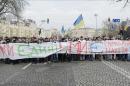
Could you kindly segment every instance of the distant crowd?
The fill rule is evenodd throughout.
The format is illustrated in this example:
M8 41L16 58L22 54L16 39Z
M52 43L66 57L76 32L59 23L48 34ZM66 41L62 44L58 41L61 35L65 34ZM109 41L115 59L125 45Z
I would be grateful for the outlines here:
M63 42L67 42L68 40L71 41L76 41L80 40L93 41L108 40L125 40L121 37L108 37L104 36L100 37L102 36L96 37L87 37L85 38L81 36L82 37L76 38L77 37L72 38L66 37L55 39L57 38L46 38L38 37L40 38L34 37L29 38L25 37L0 37L0 42L1 44L12 43L37 43L52 42L57 42L55 41ZM127 41L129 38L126 38Z

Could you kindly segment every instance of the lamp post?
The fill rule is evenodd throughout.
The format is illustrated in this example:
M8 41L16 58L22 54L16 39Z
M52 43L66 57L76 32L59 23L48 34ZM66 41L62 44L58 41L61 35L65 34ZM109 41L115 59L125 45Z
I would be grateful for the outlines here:
M42 27L44 23L45 25L45 23L49 24L50 21L48 17L47 20L41 20L41 22L40 27L44 29L44 27ZM39 36L40 38L40 35Z
M95 15L94 15L96 19L96 33L97 31L97 16L98 16L95 12Z

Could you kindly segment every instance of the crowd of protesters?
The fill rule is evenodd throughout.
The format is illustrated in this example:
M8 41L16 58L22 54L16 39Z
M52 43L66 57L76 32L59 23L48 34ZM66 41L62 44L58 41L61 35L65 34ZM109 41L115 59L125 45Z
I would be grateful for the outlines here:
M82 55L83 54L70 54L66 53L60 54L55 53L55 54L49 56L45 58L30 58L18 60L2 59L1 62L4 62L9 64L11 63L15 64L21 62L26 62L24 63L28 62L37 63L52 62L64 62L68 61L66 62L75 61L88 61L101 60L105 59L103 60L121 60L126 61L129 55L127 54L106 54L108 55L102 54L89 54L91 55L86 54ZM58 41L63 42L71 41L75 42L74 41L84 40L89 41L94 41L109 40L124 40L121 36L119 37L108 37L104 36L100 37L94 37L90 38L88 37L84 38L81 36L80 38L76 38L74 37L73 39L69 38L63 38L56 40L58 39L48 38L40 38L42 37L38 38L34 37L30 38L22 37L0 37L0 42L1 44L14 43L37 43L50 42L54 42ZM129 40L129 38L126 39Z
M1 44L12 43L39 43L48 42L52 42L57 41L55 39L51 38L45 38L39 37L41 38L33 37L29 38L25 37L0 37L0 42Z
M123 38L121 37L114 37L110 36L108 37L104 36L94 37L89 37L83 38L82 36L79 38L75 38L77 37L71 38L66 37L68 38L59 38L61 39L53 38L49 38L45 37L47 38L38 37L40 38L34 37L29 38L25 37L0 37L0 42L1 44L12 43L36 43L51 42L59 41L62 42L66 42L68 40L74 41L83 40L83 39L87 41L95 41L100 40L98 41L103 40L123 40Z

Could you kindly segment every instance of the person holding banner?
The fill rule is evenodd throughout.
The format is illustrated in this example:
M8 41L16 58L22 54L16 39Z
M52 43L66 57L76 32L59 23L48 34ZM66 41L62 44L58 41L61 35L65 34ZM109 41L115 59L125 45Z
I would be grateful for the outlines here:
M71 56L72 52L71 54L72 50L71 52L72 48L72 40L70 39L69 38L67 42L67 46L66 57L68 62L71 62L72 58Z

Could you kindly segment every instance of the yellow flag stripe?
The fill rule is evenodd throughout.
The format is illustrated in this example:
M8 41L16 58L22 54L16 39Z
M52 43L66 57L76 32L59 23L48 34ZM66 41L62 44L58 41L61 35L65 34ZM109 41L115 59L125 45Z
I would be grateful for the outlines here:
M125 30L127 31L128 27L127 24L124 29Z
M81 22L74 27L76 29L84 28L85 26L83 19L82 21L79 21Z

